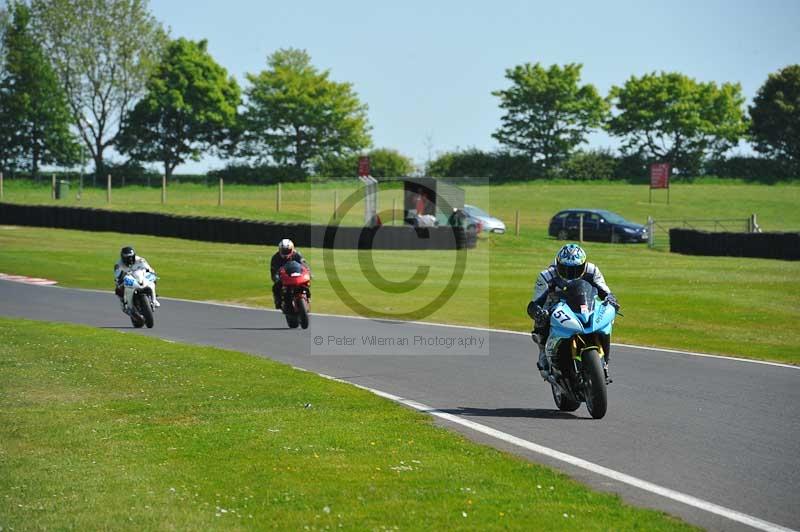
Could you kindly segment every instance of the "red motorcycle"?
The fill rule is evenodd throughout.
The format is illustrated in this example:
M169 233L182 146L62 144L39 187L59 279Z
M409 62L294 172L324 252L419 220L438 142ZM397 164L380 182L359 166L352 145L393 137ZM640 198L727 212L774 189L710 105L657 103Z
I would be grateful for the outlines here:
M291 329L299 326L303 329L307 329L309 325L309 311L310 287L311 276L308 267L296 261L288 261L279 271L282 295L282 310L285 316L287 324Z

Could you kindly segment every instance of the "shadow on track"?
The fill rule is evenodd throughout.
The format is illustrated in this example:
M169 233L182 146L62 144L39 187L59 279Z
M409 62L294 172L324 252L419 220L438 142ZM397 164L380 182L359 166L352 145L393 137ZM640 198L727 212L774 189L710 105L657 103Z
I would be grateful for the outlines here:
M559 419L578 420L585 419L568 412L563 412L556 409L536 409L514 408L487 409L467 407L461 407L450 409L436 409L442 412L460 416L502 417L517 418Z
M293 330L285 326L280 327L231 327L211 328L208 329L215 330L229 330L252 331L278 331L287 330L285 331Z

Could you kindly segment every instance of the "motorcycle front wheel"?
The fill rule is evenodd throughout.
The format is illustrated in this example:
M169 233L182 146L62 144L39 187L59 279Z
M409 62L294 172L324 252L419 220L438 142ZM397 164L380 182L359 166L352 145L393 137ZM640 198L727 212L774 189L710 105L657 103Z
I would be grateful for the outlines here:
M582 365L582 373L584 385L584 392L586 404L590 414L595 419L599 419L603 418L607 410L607 390L602 363L602 358L596 349L592 349L584 352L581 357Z
M148 329L154 327L154 319L150 296L147 294L140 293L135 296L137 299L137 304L138 310L144 319L144 323Z
M299 323L302 329L307 329L309 325L309 321L308 302L305 297L300 297L296 302L298 313Z
M298 316L290 311L288 312L285 311L284 313L286 321L288 327L293 329L298 327L299 323Z

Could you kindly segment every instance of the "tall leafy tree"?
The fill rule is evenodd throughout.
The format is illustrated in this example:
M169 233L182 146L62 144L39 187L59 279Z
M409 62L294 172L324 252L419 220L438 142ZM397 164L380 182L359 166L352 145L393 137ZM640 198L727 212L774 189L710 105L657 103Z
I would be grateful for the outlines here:
M235 124L237 108L240 101L240 91L236 82L208 53L206 40L195 42L181 38L171 42L158 66L148 81L146 94L128 115L119 144L120 150L141 161L157 161L163 163L165 174L169 180L176 166L189 159L198 160L203 151L218 145L224 140L226 132Z
M553 65L546 69L538 63L534 64L527 63L507 70L505 77L512 83L509 88L492 92L500 99L500 107L506 112L501 119L502 125L492 136L502 144L512 150L526 154L529 158L547 170L551 169L567 158L576 147L584 142L588 133L593 129L601 126L608 110L606 103L592 84L580 85L581 64Z
M610 89L609 100L616 109L608 123L608 130L612 135L624 138L623 151L627 153L639 153L653 160L668 162L681 171L689 173L697 171L703 159L708 156L720 156L738 142L747 131L747 122L743 109L744 100L739 83L724 83L718 86L715 82L701 83L680 73L662 72L629 78L622 87L615 86Z
M367 106L360 102L351 84L332 81L328 71L320 71L311 64L310 57L305 50L281 49L267 58L268 69L256 74L246 75L251 86L246 89L247 103L243 118L243 141L240 146L241 154L263 162L271 160L280 165L289 165L307 173L314 162L328 157L337 156L368 147L371 142L366 114Z
M34 17L34 24L67 94L69 106L81 138L93 158L97 175L104 174L104 153L117 142L123 118L142 95L150 72L160 54L167 37L161 26L149 12L146 0L31 0Z
M8 26L8 12L5 6L0 6L0 124L7 124L10 120L10 113L6 108L6 102L5 93L1 86L7 75L5 57L5 37ZM15 161L15 157L13 151L16 144L14 137L8 128L0 127L0 172L4 169L9 169Z
M751 121L751 132L756 150L782 160L789 162L795 170L800 171L800 64L795 64L784 68L776 73L770 74L765 82L759 89L749 110Z
M412 160L408 157L395 150L387 148L378 148L369 151L366 155L370 160L370 167L371 175L376 178L391 177L399 177L411 175L415 168ZM360 153L354 152L343 156L325 158L315 165L315 173L320 176L331 177L352 177L357 176Z
M8 10L4 6L0 6L0 65L3 65L5 60L5 46L3 43L4 36L8 26L9 18ZM0 78L4 71L5 70L0 70Z
M65 97L55 74L40 45L30 31L30 11L26 4L12 3L12 19L3 36L4 60L3 76L0 80L0 115L3 119L3 142L6 162L16 161L20 167L30 171L33 177L37 177L41 165L54 163L69 164L76 161L77 146L69 127L71 120Z

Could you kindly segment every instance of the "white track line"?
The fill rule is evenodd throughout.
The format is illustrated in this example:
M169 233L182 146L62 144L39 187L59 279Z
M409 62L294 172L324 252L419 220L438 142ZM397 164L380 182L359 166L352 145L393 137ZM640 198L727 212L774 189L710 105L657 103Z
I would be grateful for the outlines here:
M770 532L798 532L792 529L725 507L610 469L588 461L523 439L498 430L431 407L415 401L324 374L318 374L322 377L366 390L374 394L422 412L432 415L511 444L611 479L725 518L741 523L759 530Z

